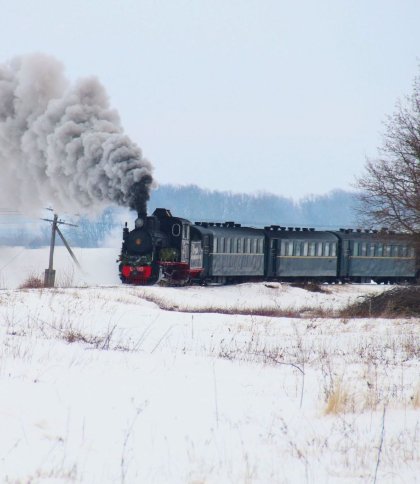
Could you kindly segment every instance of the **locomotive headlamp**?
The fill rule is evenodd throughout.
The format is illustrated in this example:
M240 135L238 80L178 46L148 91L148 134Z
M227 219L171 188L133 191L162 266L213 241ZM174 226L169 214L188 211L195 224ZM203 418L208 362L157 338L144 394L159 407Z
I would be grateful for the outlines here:
M143 227L144 223L144 222L143 218L139 217L135 220L135 228L139 228Z

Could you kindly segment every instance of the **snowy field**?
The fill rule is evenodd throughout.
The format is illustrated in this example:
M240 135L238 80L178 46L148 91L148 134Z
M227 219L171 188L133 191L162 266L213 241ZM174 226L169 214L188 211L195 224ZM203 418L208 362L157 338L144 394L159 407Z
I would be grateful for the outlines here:
M28 275L41 275L48 263L48 249L31 250L0 248L0 469L1 483L218 483L420 483L420 320L351 319L334 316L338 310L370 293L386 290L386 286L324 286L324 292L315 293L283 284L263 283L224 287L150 288L121 287L117 278L116 250L76 249L85 273L76 271L64 249L57 248L57 281L62 287L54 289L17 289Z

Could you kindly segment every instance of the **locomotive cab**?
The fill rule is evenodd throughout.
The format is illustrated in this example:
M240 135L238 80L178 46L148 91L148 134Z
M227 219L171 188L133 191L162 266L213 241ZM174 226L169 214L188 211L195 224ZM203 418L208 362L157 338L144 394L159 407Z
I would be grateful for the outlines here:
M189 281L190 233L190 222L184 219L172 216L170 211L159 207L153 212L152 216L144 217L139 216L135 222L135 228L130 231L126 226L123 231L123 241L120 259L120 278L123 283L129 283L141 285L153 284L163 277L169 279L175 283L184 283Z

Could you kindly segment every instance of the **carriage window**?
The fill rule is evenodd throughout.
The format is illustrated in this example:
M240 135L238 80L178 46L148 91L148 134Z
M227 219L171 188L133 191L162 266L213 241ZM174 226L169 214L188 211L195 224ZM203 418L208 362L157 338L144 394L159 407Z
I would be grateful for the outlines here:
M295 243L294 251L294 255L296 256L300 256L301 254L301 242L299 241Z
M330 256L330 244L329 242L325 242L324 247L324 256Z
M407 246L399 246L399 256L402 257L407 257L408 250Z
M391 246L391 253L393 257L398 257L398 246Z
M391 246L389 245L385 245L384 248L384 255L388 257L392 256L391 255Z
M238 238L237 243L237 251L238 253L242 253L243 251L243 240L242 238ZM273 245L273 241L271 241L272 243Z
M376 246L376 256L378 257L382 257L383 255L383 245L382 243L378 243Z
M373 244L368 244L368 256L370 257L374 257L375 253L375 245Z
M258 241L255 237L252 242L253 242L252 247L252 251L255 255L258 251L257 250L257 243Z
M332 257L336 257L336 253L337 247L336 243L332 243L331 246L331 255Z
M353 256L358 256L359 254L359 242L354 242L353 245Z
M284 241L281 242L280 251L280 255L282 256L286 255L286 242Z
M287 243L286 241L286 246L287 250L286 255L288 256L292 256L293 254L293 243L292 241L288 241Z
M408 256L412 258L416 257L415 256L415 251L413 247L409 247L408 250Z
M223 237L220 238L219 247L219 253L224 253L225 251L225 238Z
M246 253L250 253L250 240L251 239L247 238L245 240L245 251Z
M303 245L303 255L306 256L308 255L308 242L304 242Z
M315 242L310 242L309 244L308 255L311 256L315 256Z
M183 226L183 238L185 239L189 238L189 227L190 229L189 225L185 224Z
M367 254L367 244L366 242L362 242L361 245L361 251L360 255L362 256L366 256Z
M263 239L258 239L257 244L257 250L258 254L262 254L263 252Z
M213 242L213 253L217 253L218 251L218 238L216 237L214 237Z
M316 255L319 257L323 256L322 255L322 242L317 242L316 245Z

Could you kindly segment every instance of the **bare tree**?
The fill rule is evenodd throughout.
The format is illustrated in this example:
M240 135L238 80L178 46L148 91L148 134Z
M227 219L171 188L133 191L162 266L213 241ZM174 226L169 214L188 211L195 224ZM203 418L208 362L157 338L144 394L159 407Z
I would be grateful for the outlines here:
M414 79L413 93L398 102L395 113L387 118L383 143L380 149L378 158L368 160L366 164L366 173L357 181L357 185L360 190L360 206L359 210L364 220L391 229L416 234L420 240L420 75Z

